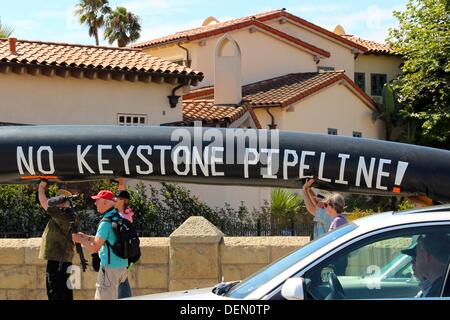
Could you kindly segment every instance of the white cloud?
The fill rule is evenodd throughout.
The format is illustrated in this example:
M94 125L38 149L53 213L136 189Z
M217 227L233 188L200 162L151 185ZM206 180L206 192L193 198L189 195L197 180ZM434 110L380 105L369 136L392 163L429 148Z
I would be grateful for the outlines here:
M74 44L95 45L95 40L93 37L89 37L88 32L86 31L71 31L67 32L64 32L63 36L59 33L54 35L53 38L47 40L50 41L60 42ZM102 43L99 44L102 45Z
M36 12L35 12L33 16L37 18L45 18L60 19L65 17L62 15L61 14L61 10L41 10Z
M201 27L203 22L207 17L205 16L204 18L191 20L179 23L167 22L161 23L157 23L150 25L143 26L140 39L136 42L142 42L147 41L161 37L170 35L178 32L187 30ZM236 17L224 16L215 18L220 22L222 22L234 19Z
M170 1L164 0L154 0L150 1L133 1L127 2L122 5L123 6L128 10L132 12L136 12L146 10L164 10L170 8L171 4Z
M64 10L64 14L66 26L67 29L72 32L84 29L87 31L88 28L85 24L84 26L80 24L79 20L79 16L75 14L76 8L75 6L69 6Z
M114 8L116 6L121 6L125 7L129 11L140 16L145 16L159 14L166 14L172 12L183 12L187 11L195 6L196 0L132 0L124 2L120 1L110 1L110 6Z
M292 13L300 16L300 17L305 14L318 14L316 13L325 14L329 14L337 12L342 12L347 10L351 8L352 7L348 4L330 4L326 5L319 4L315 5L301 5L293 8L292 10L287 10Z
M144 27L141 32L141 36L138 42L142 42L147 41L172 34L177 32L199 27L200 27L203 20L197 20L193 20L180 23L166 22Z
M79 17L75 13L76 9L76 5L71 5L62 10L43 10L39 11L34 14L35 20L45 20L52 19L52 25L59 24L59 20L64 21L64 26L69 32L82 30L87 28L86 26L82 26L79 22ZM45 23L49 26L51 24ZM63 27L61 24L61 28Z
M382 9L376 5L372 5L363 10L354 12L330 15L320 15L310 21L313 22L328 30L333 31L336 25L341 25L345 30L347 34L353 34L369 40L383 42L387 35L389 27L393 27L397 25L397 20L392 14L392 10L401 10L404 8L399 6Z
M9 19L7 23L3 22L1 23L5 23L5 24L13 29L13 33L12 36L17 38L24 39L29 39L29 34L32 33L40 27L40 23L39 22L34 20L35 19Z

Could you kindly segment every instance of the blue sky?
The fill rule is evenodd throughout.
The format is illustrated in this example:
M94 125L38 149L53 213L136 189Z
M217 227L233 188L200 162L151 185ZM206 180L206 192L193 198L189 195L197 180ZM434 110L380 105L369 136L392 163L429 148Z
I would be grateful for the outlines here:
M222 1L196 0L109 0L111 7L122 5L140 17L142 28L141 37L138 42L145 41L175 32L200 26L203 20L211 15L222 21L280 8L285 8L290 12L332 31L337 24L341 24L348 34L354 34L366 39L383 42L388 33L388 28L397 26L397 21L392 15L393 10L404 10L407 0L347 1L333 0L296 0L277 1L273 0L228 0ZM87 27L79 24L77 18L74 14L74 7L79 0L0 0L0 18L2 22L14 28L14 36L20 39L65 42L70 43L95 44L94 39L88 36ZM107 43L101 34L101 44L107 45Z

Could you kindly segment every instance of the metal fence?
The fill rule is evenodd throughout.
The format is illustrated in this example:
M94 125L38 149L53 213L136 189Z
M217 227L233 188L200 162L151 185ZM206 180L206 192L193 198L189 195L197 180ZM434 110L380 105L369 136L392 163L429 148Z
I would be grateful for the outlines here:
M303 224L294 223L287 225L272 225L265 223L255 222L257 223L224 223L217 227L227 236L310 236L312 232L312 224L311 226Z
M31 238L37 236L35 237L40 237L42 233L40 233L36 235L26 232L0 232L0 238Z
M255 223L242 223L238 222L234 223L223 222L216 226L224 233L225 236L310 236L312 232L312 225L308 225L296 223L281 226L279 225L275 225L271 226L270 224L257 222ZM167 237L179 227L180 223L165 222L165 223L152 224L146 225L144 229L138 230L139 237ZM0 238L22 238L41 237L43 231L31 233L25 232L0 232ZM86 232L94 234L96 230L86 230Z
M138 231L139 236L142 237L167 237L178 228L181 224L169 223L160 223L156 224L151 224L146 226L144 231L142 230Z

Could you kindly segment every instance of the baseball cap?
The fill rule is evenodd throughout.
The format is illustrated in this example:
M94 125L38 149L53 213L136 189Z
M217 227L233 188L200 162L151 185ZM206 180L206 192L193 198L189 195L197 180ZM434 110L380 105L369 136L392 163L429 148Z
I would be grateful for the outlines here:
M325 198L324 202L332 205L335 209L336 210L340 212L344 210L345 206L345 202L344 198L341 194L337 193L332 193L328 195Z
M63 189L59 189L58 191L57 189L56 196L61 196L68 197L72 196L72 193L67 190Z
M417 244L415 242L413 245L406 249L402 250L401 249L401 253L405 254L406 255L410 255L408 256L415 257L416 255L416 248Z
M112 192L108 190L100 190L97 195L93 196L90 197L95 200L99 199L114 200L114 196L113 192Z
M125 190L120 190L122 191L119 191L116 195L117 198L121 198L130 200L131 197L130 196L129 192Z
M445 233L430 233L422 236L418 241L421 241L425 250L433 255L437 259L441 262L447 263L449 257L450 251L450 236Z

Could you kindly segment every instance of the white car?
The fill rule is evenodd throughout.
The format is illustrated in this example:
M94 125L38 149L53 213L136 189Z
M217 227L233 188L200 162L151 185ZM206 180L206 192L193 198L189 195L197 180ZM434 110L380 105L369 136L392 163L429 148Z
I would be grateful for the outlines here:
M131 299L181 299L188 300L235 299L258 300L315 299L415 299L416 294L421 290L419 281L414 277L411 266L412 257L400 252L415 245L417 238L437 236L443 239L450 239L450 205L444 205L398 212L388 212L374 215L356 220L329 233L269 265L242 281L222 283L210 288L155 294L135 297ZM438 288L438 292L427 296L426 299L450 299L449 259L450 243L435 243L447 256L443 273L436 281L434 288Z

